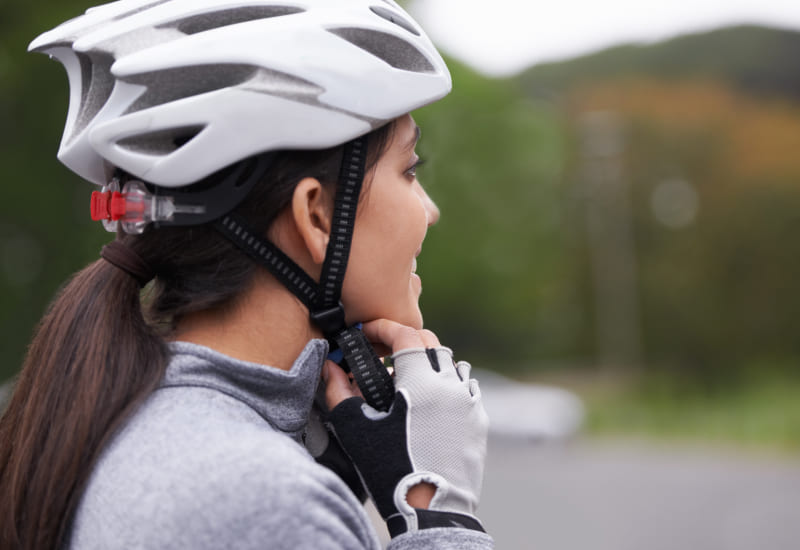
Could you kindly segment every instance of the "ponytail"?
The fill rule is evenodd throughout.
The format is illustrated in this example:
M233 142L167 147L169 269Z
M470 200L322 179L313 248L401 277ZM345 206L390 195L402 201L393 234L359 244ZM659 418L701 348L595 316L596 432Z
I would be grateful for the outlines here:
M38 549L60 548L66 541L68 527L89 474L105 442L128 415L159 383L166 365L166 345L143 320L139 299L140 287L134 278L103 260L98 260L77 274L60 292L40 322L30 346L12 398L0 422L0 548Z

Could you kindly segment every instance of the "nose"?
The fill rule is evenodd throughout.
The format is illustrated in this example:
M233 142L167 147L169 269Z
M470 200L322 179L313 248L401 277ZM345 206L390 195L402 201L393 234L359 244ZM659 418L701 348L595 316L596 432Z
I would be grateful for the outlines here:
M420 185L419 190L426 213L427 217L427 223L428 227L432 226L439 220L440 216L440 211L438 207L430 197Z

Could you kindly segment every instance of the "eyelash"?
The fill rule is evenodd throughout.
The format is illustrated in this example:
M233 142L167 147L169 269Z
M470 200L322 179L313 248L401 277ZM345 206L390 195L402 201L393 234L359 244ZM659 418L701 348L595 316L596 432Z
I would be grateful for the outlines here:
M418 158L417 160L405 173L407 176L416 178L417 169L421 166L426 163L426 160L422 158Z

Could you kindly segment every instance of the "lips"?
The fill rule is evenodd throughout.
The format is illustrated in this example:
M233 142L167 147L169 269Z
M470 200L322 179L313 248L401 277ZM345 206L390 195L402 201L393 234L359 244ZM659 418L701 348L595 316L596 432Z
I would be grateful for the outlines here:
M415 274L416 274L417 268L417 258L421 253L422 249L421 244L420 246L415 252L413 260L411 272Z

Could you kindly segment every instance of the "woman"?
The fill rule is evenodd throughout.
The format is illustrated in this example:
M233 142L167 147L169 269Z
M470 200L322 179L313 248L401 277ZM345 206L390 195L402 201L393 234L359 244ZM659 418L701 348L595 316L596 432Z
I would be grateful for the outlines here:
M418 26L393 2L339 1L125 0L92 9L34 40L30 49L50 54L66 66L71 86L70 110L58 158L83 178L105 187L92 195L92 217L117 234L100 259L74 276L51 305L31 344L13 398L0 424L0 543L3 548L376 548L379 543L359 501L368 492L393 535L389 548L488 548L493 544L475 515L483 469L487 423L476 381L431 332L422 329L416 261L427 229L440 213L416 180L418 129L408 112L447 94L452 83L443 61ZM394 377L379 364L374 350L393 357Z

